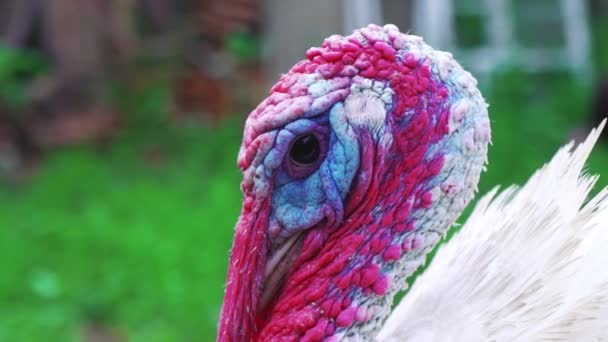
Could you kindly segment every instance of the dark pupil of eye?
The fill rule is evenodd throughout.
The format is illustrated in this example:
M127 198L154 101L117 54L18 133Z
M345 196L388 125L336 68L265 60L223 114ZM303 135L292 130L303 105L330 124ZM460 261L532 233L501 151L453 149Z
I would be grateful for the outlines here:
M320 145L318 140L314 135L310 134L302 137L295 141L291 148L290 152L290 156L292 160L300 164L310 164L315 162L318 158L320 154Z

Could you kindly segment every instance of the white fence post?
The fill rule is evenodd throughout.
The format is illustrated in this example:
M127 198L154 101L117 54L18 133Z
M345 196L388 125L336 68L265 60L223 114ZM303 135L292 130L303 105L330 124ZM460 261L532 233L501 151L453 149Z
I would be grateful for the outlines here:
M588 20L588 15L587 2L580 0L562 0L561 4L565 30L566 42L566 50L568 55L569 63L571 69L582 82L589 83L592 81L593 68L590 53L591 49L590 36L590 32Z
M343 12L343 34L351 34L353 30L372 24L383 25L382 4L381 0L342 0Z

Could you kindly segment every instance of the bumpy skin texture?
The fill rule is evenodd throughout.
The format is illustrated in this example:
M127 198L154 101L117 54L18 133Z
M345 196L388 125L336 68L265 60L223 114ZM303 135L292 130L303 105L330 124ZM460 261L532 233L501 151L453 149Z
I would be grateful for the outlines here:
M303 341L372 340L389 312L394 294L406 286L405 279L423 263L425 254L434 246L472 198L485 161L490 134L486 105L477 88L475 80L455 62L450 54L433 50L418 37L403 34L393 25L381 27L371 25L347 37L331 36L318 48L311 48L306 55L307 59L298 63L272 88L270 96L251 113L247 121L238 163L244 174L242 188L245 195L242 215L236 230L218 340ZM298 234L302 240L280 289L270 303L260 310L260 294L265 282L264 266L285 241ZM292 142L298 137L312 132L322 139L324 159L303 177L291 169L287 155Z

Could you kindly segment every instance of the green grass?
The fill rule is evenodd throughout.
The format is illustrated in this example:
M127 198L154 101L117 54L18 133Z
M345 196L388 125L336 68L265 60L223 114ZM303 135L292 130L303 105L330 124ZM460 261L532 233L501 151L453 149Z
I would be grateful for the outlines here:
M86 322L99 322L126 334L131 341L209 341L214 339L232 231L240 208L239 174L235 165L243 118L226 121L221 127L212 128L191 124L169 124L164 117L167 89L160 88L151 92L138 94L124 105L133 113L129 121L130 130L125 132L104 152L85 146L51 153L31 180L23 185L3 184L0 188L0 257L2 268L0 279L0 341L77 341ZM507 72L495 79L495 88L488 90L494 143L490 150L488 172L482 175L481 193L498 184L522 183L563 144L570 129L581 123L587 111L588 90L575 86L563 75L545 75L534 79L516 72ZM608 175L608 151L605 146L598 146L589 165L590 172ZM158 161L145 161L149 151L156 151ZM603 177L599 183L608 184Z
M121 136L106 152L96 151L90 147L80 147L51 153L30 183L19 186L3 187L0 191L0 256L2 262L2 275L0 279L0 341L79 340L80 329L89 321L101 322L127 334L132 341L205 341L213 338L223 291L224 275L232 230L240 208L239 174L235 165L240 135L241 122L230 122L218 129L168 125L152 122L131 123L138 128ZM158 162L146 162L144 156L150 149L161 155Z
M539 75L534 77L514 72L506 72L494 78L494 86L489 93L489 110L493 132L493 144L490 148L488 172L482 175L480 190L489 190L493 185L500 184L523 183L536 169L549 160L559 147L568 141L568 136L573 128L585 124L590 112L589 105L591 90L573 82L568 76L556 74ZM598 173L608 172L608 155L604 146L599 146L595 149L588 171ZM600 179L600 184L608 184L605 179Z

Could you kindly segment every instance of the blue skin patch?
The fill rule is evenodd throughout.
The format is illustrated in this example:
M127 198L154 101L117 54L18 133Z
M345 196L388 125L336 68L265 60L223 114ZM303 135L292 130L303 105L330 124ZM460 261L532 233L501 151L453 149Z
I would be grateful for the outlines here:
M337 103L330 110L316 117L297 120L287 125L278 132L274 146L268 153L264 160L264 169L269 170L275 170L275 180L271 208L271 214L274 220L279 223L282 228L281 236L289 236L296 232L310 228L325 218L331 223L340 223L343 216L343 205L359 166L359 145L356 134L347 119L342 103ZM299 179L292 177L287 169L289 161L289 146L295 138L314 132L318 136L326 139L327 151L325 158L320 165L315 165L316 170L306 177Z

